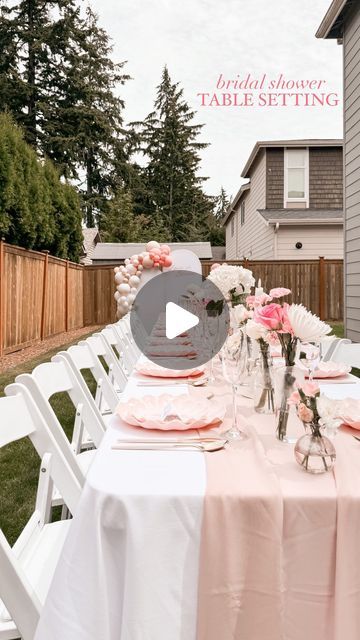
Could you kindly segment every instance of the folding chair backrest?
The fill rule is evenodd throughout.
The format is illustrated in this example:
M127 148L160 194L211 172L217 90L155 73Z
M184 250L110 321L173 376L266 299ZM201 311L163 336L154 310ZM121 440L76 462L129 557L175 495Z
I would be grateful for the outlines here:
M60 362L51 362L41 364L33 370L32 374L22 374L16 378L16 381L22 383L29 389L39 408L45 417L53 431L55 437L59 437L59 432L63 432L61 425L54 411L48 400L56 393L66 392L71 400L76 410L81 406L83 420L86 424L86 428L97 448L99 446L105 430L105 426L100 413L89 390L85 384L81 385L76 376L67 362L62 361Z
M96 382L98 391L100 390L110 410L114 412L119 400L115 390L111 383L108 375L99 359L91 350L89 344L85 341L78 345L71 346L67 351L60 352L51 359L56 362L65 359L70 365L77 376L79 376L80 384L86 384L82 374L83 370L90 370Z
M117 346L113 338L111 343L107 338L112 336L110 334L106 336L106 330L104 330L100 333L96 333L88 338L85 341L89 346L92 352L98 357L103 357L109 369L109 376L111 380L115 380L120 392L124 389L127 381L127 377L125 373L121 362L118 358L114 351L113 346Z
M344 341L346 340L341 340L337 345L331 357L331 361L342 363L349 365L356 368L360 368L360 343L349 343Z
M70 510L74 512L80 498L81 486L69 467L61 450L26 388L19 384L12 384L5 388L6 397L0 398L0 448L23 437L29 437L41 459L52 459L49 468L49 473L61 492ZM12 549L0 529L0 597L6 608L10 613L23 640L33 640L41 611L41 605L38 597L26 576L21 563L19 549L25 543L20 538L27 538L29 529L34 530L38 525L38 517L41 513L37 511L38 503L33 515L18 541Z
M351 344L351 340L347 339L340 339L333 336L333 340L327 339L326 338L321 341L321 350L323 357L322 356L323 361L328 361L332 360L332 356L333 354L340 344Z
M0 447L28 435L41 459L47 453L52 455L51 475L65 502L71 511L77 504L84 481L84 477L77 463L64 434L66 447L61 439L60 442L53 430L37 405L29 390L23 384L15 382L5 388L6 398L0 398L0 412L1 416L0 427Z

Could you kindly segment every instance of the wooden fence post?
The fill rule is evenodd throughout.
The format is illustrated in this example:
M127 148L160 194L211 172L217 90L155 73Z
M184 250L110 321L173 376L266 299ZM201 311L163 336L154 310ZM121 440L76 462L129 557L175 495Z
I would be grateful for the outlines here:
M41 327L40 334L41 342L44 338L45 327L46 305L46 294L48 274L48 265L49 251L44 251L45 257L44 261L43 282L42 300L41 323Z
M65 331L68 332L69 328L69 260L66 260L65 282Z
M4 344L4 299L5 283L4 260L4 241L2 238L0 241L0 358L3 354Z
M319 316L321 320L325 320L325 297L326 291L325 270L325 266L324 257L320 256L319 259Z

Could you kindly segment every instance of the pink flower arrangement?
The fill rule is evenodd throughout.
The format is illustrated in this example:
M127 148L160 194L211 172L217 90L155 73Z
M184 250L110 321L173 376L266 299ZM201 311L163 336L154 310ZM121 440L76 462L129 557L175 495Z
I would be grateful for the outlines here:
M314 417L314 415L313 411L309 408L302 402L300 402L297 408L298 417L299 417L301 421L305 423L309 423L313 421Z
M254 320L265 326L268 330L280 333L287 333L292 334L293 332L287 314L287 305L282 306L275 303L271 303L265 306L255 307Z
M290 294L291 294L291 290L287 288L277 287L279 288L274 288L270 290L269 295L272 298L278 299L286 296Z
M288 400L289 404L296 405L297 413L298 417L303 423L310 424L313 435L320 435L320 429L319 422L320 418L317 406L317 400L320 395L320 389L317 383L313 381L307 381L309 382L304 382L298 390L294 391Z
M249 309L253 309L259 306L265 305L266 304L272 300L271 296L265 293L262 294L257 296L255 295L251 295L246 298L246 303L249 308Z

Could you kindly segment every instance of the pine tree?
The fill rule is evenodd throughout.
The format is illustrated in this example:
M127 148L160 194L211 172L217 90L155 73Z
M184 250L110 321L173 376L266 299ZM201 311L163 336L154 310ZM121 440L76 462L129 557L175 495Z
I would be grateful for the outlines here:
M112 48L108 34L99 26L97 16L89 7L83 16L76 0L24 0L8 6L6 2L0 0L0 110L8 109L24 128L26 139L43 156L48 156L57 166L62 176L79 181L85 176L85 186L80 185L88 225L92 226L95 218L99 217L110 193L119 183L121 172L125 174L127 162L122 119L123 102L115 89L129 78L121 72L124 63L116 64L111 59Z
M167 67L163 71L161 83L158 88L153 112L149 114L143 123L134 123L139 127L142 144L142 149L148 160L145 178L147 197L145 204L148 208L145 213L159 216L170 241L201 240L208 214L211 209L211 199L203 193L202 186L204 179L198 175L200 164L199 151L207 147L206 143L197 141L203 126L192 123L195 114L189 107L183 98L183 91L177 83L172 83Z
M214 246L225 246L225 230L222 224L222 221L230 203L230 199L227 195L225 189L221 186L220 194L213 198L213 211L209 214L208 221L208 229L206 239Z

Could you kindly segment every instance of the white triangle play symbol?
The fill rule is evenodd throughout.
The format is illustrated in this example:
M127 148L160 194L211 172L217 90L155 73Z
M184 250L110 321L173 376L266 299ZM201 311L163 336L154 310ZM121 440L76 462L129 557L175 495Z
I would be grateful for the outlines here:
M166 304L166 335L167 339L172 339L178 336L197 325L199 322L199 318L181 307L174 303L170 302Z

